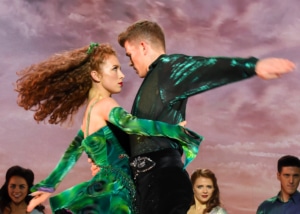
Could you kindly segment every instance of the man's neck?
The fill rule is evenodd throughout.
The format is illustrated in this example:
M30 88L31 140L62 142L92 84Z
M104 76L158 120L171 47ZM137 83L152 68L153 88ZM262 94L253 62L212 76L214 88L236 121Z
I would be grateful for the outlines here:
M149 62L148 62L149 64L150 65L156 60L163 54L165 54L165 51L161 48L149 48L148 50L149 58L148 56Z
M281 201L286 202L288 202L292 195L293 194L289 195L291 194L286 194L281 191L280 193L280 197Z

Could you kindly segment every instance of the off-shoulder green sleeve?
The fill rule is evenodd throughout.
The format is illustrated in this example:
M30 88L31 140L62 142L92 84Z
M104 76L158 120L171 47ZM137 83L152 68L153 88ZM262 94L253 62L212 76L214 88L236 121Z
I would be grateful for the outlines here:
M177 140L182 147L183 148L186 160L185 161L185 167L195 158L198 152L198 148L200 144L203 139L203 137L192 131L179 125L174 125L162 122L144 119L140 119L130 114L120 107L116 107L111 110L109 117L109 122L113 124L121 129L125 132L129 134L133 134L147 136L155 136L166 137L171 138Z
M54 169L47 178L35 185L31 188L31 191L37 191L37 190L49 192L54 192L57 187L62 180L66 175L72 168L80 157L83 152L83 148L81 144L81 143L83 139L83 134L81 130L80 130L77 135L69 146L60 160Z

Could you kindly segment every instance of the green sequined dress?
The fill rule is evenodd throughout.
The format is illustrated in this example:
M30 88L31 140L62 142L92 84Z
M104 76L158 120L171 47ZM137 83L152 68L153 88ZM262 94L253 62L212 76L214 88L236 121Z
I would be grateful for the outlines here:
M108 214L135 213L135 188L131 176L128 157L120 145L116 136L109 126L115 126L129 134L137 134L143 136L158 136L169 137L175 139L185 148L186 154L186 162L189 162L196 157L199 145L202 140L202 137L191 131L180 126L148 120L138 119L125 111L120 107L116 107L110 112L109 125L104 127L85 138L81 129L78 133L51 174L44 180L32 187L32 191L41 191L54 192L58 185L75 164L83 152L86 152L89 157L101 168L98 174L88 181L76 185L50 198L51 211L56 212L62 209L68 210L71 213L78 214L89 213L87 214L101 213Z

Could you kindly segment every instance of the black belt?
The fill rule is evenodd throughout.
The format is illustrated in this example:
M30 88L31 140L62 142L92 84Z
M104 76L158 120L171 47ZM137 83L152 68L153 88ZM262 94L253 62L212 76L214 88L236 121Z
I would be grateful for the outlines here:
M183 165L180 152L176 149L166 149L162 150L144 154L130 158L130 164L134 177L135 180L139 174L145 173L153 169L156 169L168 167L178 167L183 168Z

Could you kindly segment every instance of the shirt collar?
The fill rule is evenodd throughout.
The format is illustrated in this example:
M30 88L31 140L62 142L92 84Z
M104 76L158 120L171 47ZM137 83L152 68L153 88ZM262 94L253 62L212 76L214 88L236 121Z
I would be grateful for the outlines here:
M298 201L300 201L300 192L298 191L297 191L292 195L291 196L288 201L288 202L290 201L294 202L295 203ZM287 203L287 202L283 202L281 199L280 195L280 191L277 195L278 196L274 198L276 199L272 202L275 203L273 202L278 201L282 203Z
M149 71L151 71L153 68L154 70L154 68L158 63L161 58L167 54L163 54L159 56L149 67Z

